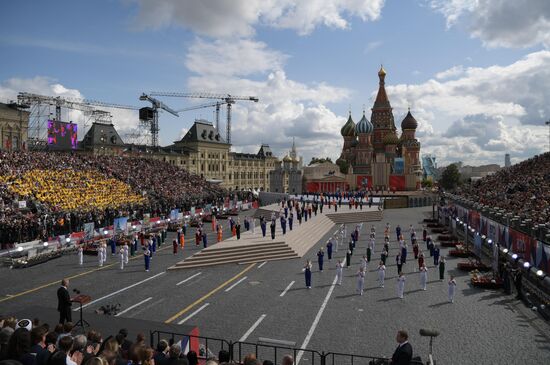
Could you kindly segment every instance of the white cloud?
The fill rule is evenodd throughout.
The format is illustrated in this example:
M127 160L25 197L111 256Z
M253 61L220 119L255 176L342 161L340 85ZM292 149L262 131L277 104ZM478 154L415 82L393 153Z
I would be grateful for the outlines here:
M306 84L288 79L283 67L283 61L287 56L270 49L260 42L250 41L227 41L225 46L217 48L218 42L208 42L197 38L196 44L191 45L186 64L191 66L196 75L188 79L188 88L192 91L208 91L226 94L245 95L256 95L261 100L257 103L239 101L233 106L232 139L236 151L256 152L262 142L269 143L276 155L281 156L288 150L294 135L300 153L308 160L313 156L335 156L339 154L342 142L338 132L346 119L335 114L327 105L345 100L350 94L349 90L322 83L314 83ZM255 73L262 74L254 79L248 78L232 58L222 57L226 50L238 48L242 54L248 55L244 64L250 63L256 60L265 60L256 62ZM216 64L216 69L233 70L222 75L208 67L195 67L195 60L202 60L203 64ZM225 131L226 120L222 116L221 124ZM186 116L191 119L194 115L189 112Z
M435 76L437 79L442 80L456 77L461 75L464 73L464 69L462 65L458 66L455 66L449 69L442 72L437 73Z
M189 70L199 74L210 74L236 76L246 76L282 68L284 62L288 56L276 51L269 49L265 43L261 42L243 39L231 42L219 40L212 42L208 42L198 38L189 48L185 64Z
M370 52L378 48L383 45L383 41L374 41L368 43L364 51L365 54Z
M408 84L391 85L391 79L387 80L390 84L386 88L393 106L397 124L399 125L409 105L419 124L418 134L423 146L423 153L435 153L441 161L450 161L463 160L469 163L485 163L489 161L501 163L505 152L509 152L517 158L526 158L546 150L548 131L543 122L550 119L550 106L546 101L550 99L550 91L546 86L550 81L550 51L540 51L532 53L509 65L480 68L457 66L436 74L438 80L432 79L420 84Z
M174 0L131 0L139 5L135 23L137 27L146 28L159 28L174 25L182 26L200 34L220 38L251 36L255 33L255 27L260 25L277 28L294 30L303 35L311 33L315 28L322 25L333 28L346 29L350 27L350 17L356 17L364 21L377 20L386 0L310 0L306 1L294 0L235 0L231 1L219 0L186 1Z
M480 38L488 47L516 47L520 48L533 46L541 44L547 47L550 46L550 1L544 0L430 0L431 6L445 16L448 27L463 22L473 37Z

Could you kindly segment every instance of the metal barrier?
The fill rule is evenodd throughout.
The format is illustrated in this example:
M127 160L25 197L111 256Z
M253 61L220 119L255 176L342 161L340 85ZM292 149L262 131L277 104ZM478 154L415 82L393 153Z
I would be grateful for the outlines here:
M370 364L382 365L390 363L390 359L370 356L332 352L326 353L313 350L259 343L244 342L240 341L234 342L222 339L163 331L150 331L150 347L155 348L157 343L162 339L169 340L170 344L178 342L188 337L191 347L195 346L199 350L197 353L199 359L204 360L214 357L217 357L220 350L224 350L228 352L231 360L238 364L247 354L253 354L259 359L269 359L278 365L285 355L291 355L296 359L300 359L300 365L372 365ZM422 362L413 360L409 363L412 365L422 365Z
M197 354L199 358L204 359L210 358L214 356L217 357L220 350L225 350L229 352L232 360L233 356L233 350L234 344L231 342L223 339L185 334L163 331L150 331L150 345L152 348L156 348L156 344L162 339L168 339L170 344L179 342L187 338L189 339L190 349L194 344L198 349ZM161 338L161 335L166 336L165 338Z

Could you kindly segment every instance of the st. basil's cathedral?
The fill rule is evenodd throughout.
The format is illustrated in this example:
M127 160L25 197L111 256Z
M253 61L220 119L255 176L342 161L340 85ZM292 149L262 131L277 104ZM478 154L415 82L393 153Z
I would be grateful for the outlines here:
M420 142L416 139L415 135L418 124L409 109L407 114L401 123L401 133L398 137L391 105L385 89L385 82L386 72L382 66L378 72L379 82L379 87L375 102L371 110L370 122L367 118L364 110L361 118L357 124L352 120L351 111L347 121L341 129L341 134L344 140L342 151L336 163L341 166L347 167L347 173L343 174L338 171L330 171L330 174L317 174L316 178L307 179L308 172L306 172L306 191L338 191L370 189L380 189L396 191L416 190L420 188L422 173L420 158ZM327 166L318 166L317 169L329 169L328 163Z

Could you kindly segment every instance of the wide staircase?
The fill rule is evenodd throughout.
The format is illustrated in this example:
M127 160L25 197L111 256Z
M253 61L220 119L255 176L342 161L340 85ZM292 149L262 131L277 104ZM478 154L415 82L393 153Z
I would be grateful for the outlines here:
M376 209L364 210L350 210L346 205L336 212L324 209L324 214L313 215L307 222L303 218L301 225L295 218L292 231L287 227L286 235L283 235L279 219L277 219L275 239L271 239L269 224L267 228L266 237L262 236L259 222L257 218L255 235L250 231L242 233L239 241L234 237L227 238L223 241L201 251L169 268L169 270L175 270L219 265L231 263L244 264L259 262L300 258L305 256L312 248L318 244L324 246L326 242L319 242L330 232L335 229L335 225L350 224L382 220L383 212ZM264 216L269 223L273 211L279 213L280 205L274 204L259 209L255 212L254 217Z
M233 263L248 263L266 261L298 258L298 255L284 242L279 241L275 242L264 243L243 245L231 247L219 247L213 246L212 248L203 250L196 254L184 260L169 268L168 270L172 270L202 267Z

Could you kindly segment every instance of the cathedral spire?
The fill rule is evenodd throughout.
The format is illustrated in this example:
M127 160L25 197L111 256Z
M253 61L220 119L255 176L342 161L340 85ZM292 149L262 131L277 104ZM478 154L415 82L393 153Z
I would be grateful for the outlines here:
M374 109L379 108L391 108L391 106L385 90L385 80L386 72L381 64L381 67L378 73L379 79L379 88L377 96L373 107Z

